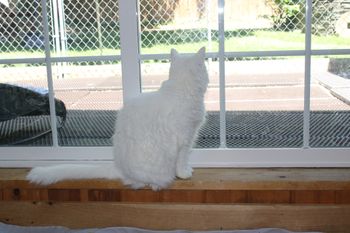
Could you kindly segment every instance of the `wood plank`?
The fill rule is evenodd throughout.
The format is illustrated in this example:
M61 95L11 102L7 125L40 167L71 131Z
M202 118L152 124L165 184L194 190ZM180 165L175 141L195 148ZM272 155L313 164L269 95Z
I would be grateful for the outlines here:
M350 204L350 177L347 177L350 172L350 168L322 169L277 169L196 169L193 178L189 180L178 180L169 188L156 193L149 189L133 190L124 187L119 181L97 180L89 180L67 181L48 186L40 186L31 184L23 180L28 169L0 169L0 200L5 201L50 201L83 202L94 201L160 203L215 203L219 204L232 203L247 203L286 204L290 203L305 204Z
M339 190L337 191L336 192L336 203L339 204L350 204L350 191L348 190Z
M291 196L291 203L304 204L318 204L316 203L323 204L336 204L336 195L335 191L329 190L295 190L297 191L292 191ZM343 201L344 196L339 196L339 202Z
M34 203L26 202L0 202L0 221L11 224L26 225L24 226L34 225L38 226L49 225L60 225L72 228L122 226L137 227L158 230L187 229L188 230L217 230L240 229L248 229L270 227L282 228L293 231L319 231L331 233L350 233L350 205L321 205L317 206L309 205L196 205L170 204L129 204L107 203L103 202L78 204L79 203L50 203L38 202Z
M88 200L91 201L112 201L117 202L121 201L121 195L120 190L108 189L91 189L93 190L88 190Z
M80 195L80 190L78 189L48 189L48 200L51 201L79 201L81 200Z
M247 191L243 190L206 190L205 193L205 202L208 203L246 203L247 199Z
M277 203L290 203L290 191L277 190L272 191L266 190L253 190L251 191L247 191L247 203Z
M165 190L160 192L162 202L179 203L204 203L205 201L205 191L197 190Z
M85 202L89 201L89 190L87 189L80 189L80 200L81 202Z
M47 201L48 199L48 193L47 189L21 189L16 188L12 189L7 189L3 190L3 200L6 201Z
M1 201L44 201L79 202L113 202L142 203L190 203L194 204L209 203L225 204L230 203L234 204L241 203L280 204L350 204L350 190L339 190L335 191L329 190L242 190L165 190L158 192L146 189L140 190L130 190L122 189L120 190L110 189L23 189L5 189L2 193Z
M231 168L229 169L195 169L193 177L188 180L176 180L169 189L202 190L350 190L350 168L319 168L315 169L311 168L275 168L271 169L259 168L250 169L246 168ZM84 189L88 188L103 189L128 189L118 181L96 179L88 180L66 181L48 186L37 186L26 181L25 177L29 169L0 169L0 189L21 187L35 189L33 188L68 189Z
M144 189L138 190L127 190L123 189L125 190L121 190L121 201L124 202L159 202L160 200L160 192L155 192L151 190Z

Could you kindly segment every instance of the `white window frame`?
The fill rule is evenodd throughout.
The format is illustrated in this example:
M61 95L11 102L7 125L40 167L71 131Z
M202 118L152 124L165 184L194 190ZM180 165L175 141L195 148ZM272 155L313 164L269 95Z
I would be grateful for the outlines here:
M218 0L219 14L219 51L215 53L208 53L207 57L218 58L220 66L220 148L206 149L194 149L190 158L190 163L195 167L350 167L350 148L309 148L310 100L310 78L311 56L316 55L329 55L350 54L350 49L324 50L311 50L311 28L312 0L306 0L306 15L305 50L246 52L225 52L224 41L224 0ZM250 148L244 149L226 148L225 95L225 67L224 62L226 57L248 57L250 56L301 56L305 57L304 107L303 148ZM141 93L140 62L144 60L158 58L169 58L168 54L140 54L139 39L139 17L138 0L119 0L119 8L121 51L121 56L75 57L50 57L48 33L48 25L46 7L42 7L43 22L45 39L45 58L0 59L0 64L28 63L45 62L47 66L47 73L50 105L53 145L48 147L0 147L0 167L30 167L35 166L68 163L113 163L112 147L63 147L58 145L55 111L51 64L55 62L86 61L122 60L123 93L124 101ZM42 6L46 6L46 0L41 0Z

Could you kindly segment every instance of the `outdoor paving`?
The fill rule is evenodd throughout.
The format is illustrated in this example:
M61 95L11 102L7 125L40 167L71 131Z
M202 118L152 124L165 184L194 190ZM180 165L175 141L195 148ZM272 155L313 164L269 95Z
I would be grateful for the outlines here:
M332 94L345 103L349 105L350 105L350 87L346 87L348 88L332 88L331 91Z
M303 110L304 100L304 77L303 73L291 73L285 74L274 73L270 74L228 74L226 77L226 110L254 110L277 111L287 110L294 111L299 111ZM112 76L107 71L108 75L101 75L98 77L69 77L54 80L55 97L62 100L66 105L68 109L82 109L116 110L122 107L123 102L121 76L118 75ZM350 110L350 80L331 74L327 72L323 72L313 76L311 84L311 110ZM217 74L211 74L209 86L205 99L207 110L219 110L219 79ZM167 78L167 74L145 74L142 78L142 88L144 92L156 90L160 85ZM16 80L16 84L20 85L47 88L46 80L42 78L40 79L32 79Z
M239 75L232 74L226 76L226 106L227 110L260 110L273 111L292 110L299 111L303 110L304 102L304 75L301 73L289 73L288 75L284 74L256 75L247 75L243 74ZM82 109L82 106L87 106L88 102L93 109L105 107L111 110L122 107L122 94L120 78L107 77L105 78L88 78L85 82L81 81L67 82L61 80L55 84L57 96L60 96L64 100L71 100L67 95L66 87L74 87L78 86L81 90L75 92L74 99L81 92L85 93L80 99L74 101L75 108ZM319 79L315 78L311 81L311 110L350 110L350 105L342 98L333 94L330 89L323 86ZM205 99L207 110L219 110L219 82L217 74L210 77L210 83ZM160 86L161 82L168 77L165 75L144 75L142 82L143 91L154 91ZM343 92L347 93L347 89L342 89ZM328 71L323 74L328 76ZM337 91L341 87L337 86ZM87 94L86 90L89 90Z
M332 74L328 72L323 75L318 75L317 78L319 82L319 84L323 86L335 97L348 105L350 105L350 79L346 79L341 77L337 75Z

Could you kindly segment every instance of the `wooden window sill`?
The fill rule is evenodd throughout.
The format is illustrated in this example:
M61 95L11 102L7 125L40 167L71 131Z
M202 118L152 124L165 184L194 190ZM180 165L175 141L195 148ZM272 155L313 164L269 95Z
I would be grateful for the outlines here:
M195 169L194 176L188 180L176 180L172 186L165 190L155 192L149 189L132 190L117 181L101 180L88 180L66 181L48 186L39 186L28 183L25 179L28 169L0 169L0 222L29 226L58 225L73 228L124 226L161 230L185 229L190 230L216 230L249 229L269 227L282 228L293 231L314 231L334 233L350 232L350 169L345 168L325 169L300 169L282 168L278 169Z
M150 203L273 203L280 203L292 204L296 203L311 204L350 204L350 168L333 168L329 169L323 168L312 169L292 168L254 169L239 169L195 169L193 177L188 180L177 180L167 189L157 192L148 189L132 190L116 181L98 179L88 180L65 181L47 186L33 185L24 179L30 169L0 169L0 201L75 201L80 202L85 201L139 202Z

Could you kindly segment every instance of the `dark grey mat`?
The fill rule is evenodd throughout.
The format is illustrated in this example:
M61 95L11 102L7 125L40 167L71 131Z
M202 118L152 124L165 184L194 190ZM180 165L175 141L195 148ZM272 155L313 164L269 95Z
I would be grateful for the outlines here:
M226 132L227 146L231 148L250 148L273 147L301 147L303 142L303 113L296 111L237 111L235 112L227 112L226 117L227 123ZM117 115L115 111L95 111L69 110L67 114L67 118L65 126L59 130L59 143L63 146L108 146L112 145L111 138L113 134L114 123ZM313 147L350 147L350 111L344 111L330 112L324 111L311 112L310 131L310 145ZM47 116L39 117L23 117L0 123L0 145L7 145L12 143L21 138L26 138L47 130L50 126L50 118ZM201 129L195 147L198 148L214 148L219 147L219 112L208 112L206 122ZM47 146L52 144L51 133L18 145L35 146Z

